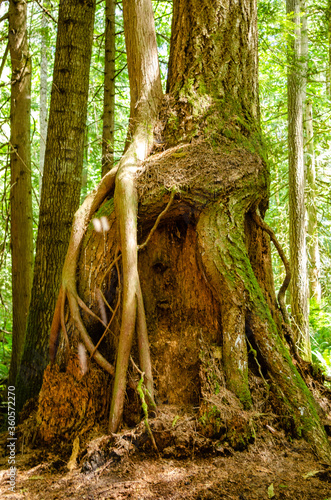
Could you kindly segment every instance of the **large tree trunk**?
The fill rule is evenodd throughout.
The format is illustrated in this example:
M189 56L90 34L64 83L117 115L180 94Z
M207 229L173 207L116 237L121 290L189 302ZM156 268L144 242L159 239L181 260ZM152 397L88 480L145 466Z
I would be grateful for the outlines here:
M31 294L33 270L33 242L32 219L32 196L30 150L30 121L31 99L31 62L29 52L27 34L27 5L25 1L11 1L9 7L9 43L12 69L11 86L11 136L10 140L11 154L10 160L11 166L11 195L10 199L11 211L11 241L12 263L12 292L13 314L13 335L12 354L9 377L9 383L14 386L23 347L27 318Z
M59 342L57 361L62 367L64 385L73 375L72 365L76 363L75 378L84 388L98 368L89 361L90 373L83 383L76 350L81 341L100 367L114 377L109 430L115 432L122 420L132 424L135 388L145 372L145 389L137 391L146 397L154 389L159 404L195 407L199 430L206 435L228 440L239 449L252 438L251 415L271 407L285 428L296 436L305 436L322 459L331 462L331 451L313 399L293 363L282 335L288 331L286 311L282 306L283 318L275 298L271 267L269 234L288 264L272 232L261 219L267 207L269 179L258 120L256 3L252 1L175 0L169 69L168 94L164 99L159 122L156 118L160 90L150 5L144 2L124 2L125 26L131 94L131 142L118 167L106 174L97 190L90 195L76 214L69 249L63 271L62 285L51 333L52 358ZM51 409L67 398L51 379L58 370L56 365L47 369L39 401L40 434L47 441L62 436L66 422L53 419ZM65 373L65 335L59 336L60 327L64 325L64 297L68 297L71 319L68 323L69 342L72 348L68 369ZM150 150L153 132L165 150L139 162ZM80 421L80 429L71 427L76 435L84 431L84 411L72 410L70 422ZM123 403L130 352L133 360L127 387L127 403ZM86 410L85 415L90 427L101 417ZM148 335L154 387L149 374L149 351L146 345L146 328ZM71 406L82 409L78 395ZM93 394L96 399L103 389L96 387ZM156 433L157 446L165 445ZM286 286L278 298L281 306ZM256 379L263 389L256 391ZM263 396L258 407L259 391ZM136 327L137 339L132 336Z
M57 296L61 281L61 271L67 250L73 216L79 205L84 144L84 136L86 120L90 62L94 20L95 0L82 1L76 0L66 0L60 2L57 40L49 122L45 158L45 165L41 197L38 233L32 295L22 362L17 380L17 407L19 411L27 399L38 394L42 381L43 372L48 362L48 337Z

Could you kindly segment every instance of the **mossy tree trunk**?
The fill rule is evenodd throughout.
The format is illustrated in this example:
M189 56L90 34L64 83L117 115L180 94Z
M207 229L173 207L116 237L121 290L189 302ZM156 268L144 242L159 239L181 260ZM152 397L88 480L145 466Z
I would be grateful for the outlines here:
M131 93L130 144L120 163L103 178L99 187L89 196L76 214L62 279L62 286L52 326L50 345L54 360L58 343L57 363L64 364L65 335L59 336L60 329L65 330L63 297L68 297L71 315L69 341L73 359L79 342L83 342L100 367L114 375L109 430L116 433L122 420L130 421L130 397L143 371L151 399L154 388L159 403L200 406L201 423L225 406L223 399L234 402L226 411L241 413L254 407L256 394L252 389L253 371L258 372L261 381L281 407L282 418L297 436L305 436L323 460L331 462L331 451L313 399L292 361L283 337L288 327L275 298L271 266L269 234L273 235L261 219L267 207L269 179L260 132L257 75L256 3L252 0L235 1L175 0L169 68L168 92L159 108L161 95L150 1L123 3ZM53 371L49 367L40 398L40 420L46 422L46 404ZM107 230L96 232L90 219L107 217ZM128 402L123 406L130 352L134 366L127 386ZM157 137L157 146L151 152L153 132ZM156 152L161 143L164 147L162 152Z

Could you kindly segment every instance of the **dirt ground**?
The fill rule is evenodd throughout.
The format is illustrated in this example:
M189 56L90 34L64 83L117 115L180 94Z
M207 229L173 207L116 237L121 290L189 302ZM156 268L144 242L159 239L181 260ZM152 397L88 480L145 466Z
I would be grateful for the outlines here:
M20 499L43 500L82 499L87 500L119 500L130 499L135 500L164 499L173 500L186 499L205 500L209 499L242 500L286 499L293 500L331 500L331 467L317 461L304 441L295 441L289 442L284 439L276 439L270 435L270 439L259 439L246 450L242 452L220 447L212 453L196 456L193 450L191 456L182 459L159 457L152 451L145 453L134 451L132 444L128 444L126 452L119 454L113 453L99 468L95 455L87 461L81 460L76 468L69 472L66 462L47 449L33 450L26 450L24 454L19 453L16 458L18 471L15 492L9 491L8 474L8 458L3 452L0 461L0 498L8 500ZM6 435L2 435L0 444L5 448Z

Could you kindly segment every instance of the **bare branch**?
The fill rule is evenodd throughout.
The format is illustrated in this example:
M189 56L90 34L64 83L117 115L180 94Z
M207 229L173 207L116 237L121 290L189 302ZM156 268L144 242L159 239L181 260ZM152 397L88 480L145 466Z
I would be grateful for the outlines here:
M37 4L50 19L56 24L58 23L58 22L46 8L37 0L34 1L37 3Z
M1 22L9 18L9 14L7 11L7 13L3 15L0 19L0 23Z

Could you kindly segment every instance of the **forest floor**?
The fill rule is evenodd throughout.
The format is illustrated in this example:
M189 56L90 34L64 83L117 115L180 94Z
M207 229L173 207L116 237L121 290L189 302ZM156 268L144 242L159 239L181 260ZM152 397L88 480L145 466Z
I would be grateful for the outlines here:
M188 499L203 500L209 499L242 500L286 499L293 500L331 500L331 468L316 459L304 441L295 441L289 442L283 438L258 439L244 451L234 451L230 449L220 448L213 453L183 458L159 458L154 452L144 453L132 452L132 444L122 456L114 454L99 467L82 465L69 471L66 463L48 449L26 449L24 454L18 453L16 457L17 474L15 490L9 491L8 472L8 457L4 453L7 437L3 433L0 437L0 445L3 451L0 458L0 498L6 500L60 500L65 499L108 500L150 500L164 499L171 500Z

